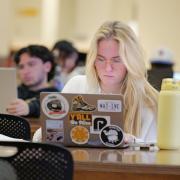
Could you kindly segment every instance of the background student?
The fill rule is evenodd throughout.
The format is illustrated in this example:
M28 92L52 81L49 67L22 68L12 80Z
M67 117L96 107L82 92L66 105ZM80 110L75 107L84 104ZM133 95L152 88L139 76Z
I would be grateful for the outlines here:
M59 91L55 88L50 86L48 82L53 78L54 74L54 67L55 69L54 59L52 54L46 47L38 45L30 45L19 50L15 55L14 60L17 66L17 70L19 78L19 79L21 83L18 87L18 99L12 101L7 108L7 112L10 114L21 116L35 117L39 117L40 113L40 104L39 100L40 92L55 92Z
M73 45L70 41L62 40L57 42L56 42L52 50L53 53L55 57L56 65L57 63L55 74L55 76L52 82L57 89L58 87L58 90L62 90L62 89L68 80L72 78L72 77L81 73L77 65L78 65L78 51Z
M167 48L162 47L155 50L150 58L150 61L151 67L148 71L148 80L154 88L156 88L159 92L161 88L161 86L162 80L165 78L173 78L174 72L173 68L174 66L174 59L173 54L171 50Z

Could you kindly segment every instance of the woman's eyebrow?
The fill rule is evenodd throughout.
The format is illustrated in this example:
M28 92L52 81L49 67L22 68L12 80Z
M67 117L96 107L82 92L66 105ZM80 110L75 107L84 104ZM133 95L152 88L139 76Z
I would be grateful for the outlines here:
M103 58L105 57L99 54L96 55L99 56Z
M115 57L111 57L114 58L120 58L120 56L113 56Z
M117 56L112 57L112 59L119 58L121 57L119 55ZM105 58L105 57L99 54L96 55L103 58Z

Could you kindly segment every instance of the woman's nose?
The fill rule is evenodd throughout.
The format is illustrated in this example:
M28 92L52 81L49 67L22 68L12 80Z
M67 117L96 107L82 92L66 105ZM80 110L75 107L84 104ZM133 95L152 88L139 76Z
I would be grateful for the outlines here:
M107 72L112 71L113 67L112 69L112 63L110 61L106 61L105 68L105 69Z

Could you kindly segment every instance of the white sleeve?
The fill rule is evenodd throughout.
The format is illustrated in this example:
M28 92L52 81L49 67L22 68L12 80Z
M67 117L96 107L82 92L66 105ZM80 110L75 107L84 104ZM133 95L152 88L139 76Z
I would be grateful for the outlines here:
M42 128L40 128L36 130L33 136L32 141L35 142L42 142Z
M64 87L61 92L64 93L85 93L86 89L86 76L82 75L79 75L75 76L68 81Z
M145 108L142 113L142 118L141 133L140 137L143 141L148 142L152 142L156 143L157 141L157 126L156 117L155 113L151 112L153 111L147 108Z

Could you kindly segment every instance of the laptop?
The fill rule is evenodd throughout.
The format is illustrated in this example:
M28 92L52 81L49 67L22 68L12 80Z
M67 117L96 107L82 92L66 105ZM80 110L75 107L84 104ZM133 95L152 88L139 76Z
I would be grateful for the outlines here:
M14 68L8 68L4 67L6 68L0 68L0 88L0 113L7 113L6 109L10 102L15 99L17 98L17 86L16 73L16 69Z
M45 93L43 92L40 99L41 103L41 110L42 132L43 141L48 142L60 143L66 146L94 147L124 147L123 140L124 136L123 131L123 98L121 95L93 94L80 94L58 93Z

